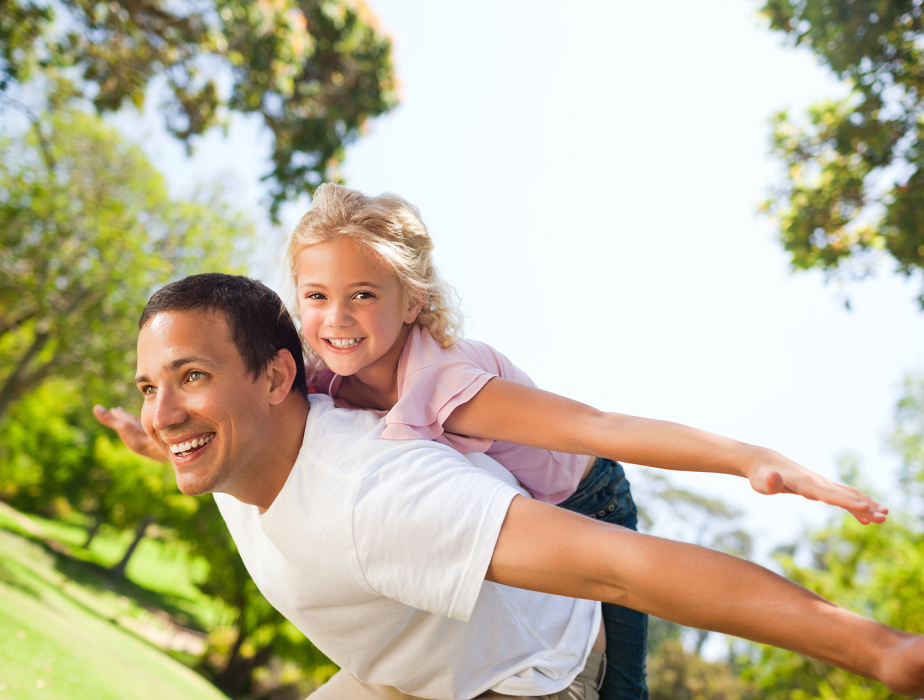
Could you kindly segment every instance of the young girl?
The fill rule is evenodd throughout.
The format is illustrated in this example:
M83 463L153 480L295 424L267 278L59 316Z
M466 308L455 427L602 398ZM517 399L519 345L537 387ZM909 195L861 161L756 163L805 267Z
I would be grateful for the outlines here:
M461 315L452 303L451 289L438 277L431 258L433 244L416 208L395 195L371 197L335 184L320 186L311 207L294 230L287 252L287 283L294 293L293 316L300 322L313 390L330 394L341 407L381 411L385 419L384 440L431 439L450 445L463 453L486 452L512 472L536 498L591 517L635 529L638 515L622 467L615 459L667 469L719 472L747 477L756 491L768 494L790 492L845 508L864 524L884 521L886 511L858 489L833 483L774 452L671 423L602 412L534 388L528 377L505 357L485 344L461 339ZM604 603L607 664L601 699L648 698L645 677L647 618L642 613ZM163 459L158 450L126 426L125 413L114 416L97 409L98 418L117 430L132 450Z

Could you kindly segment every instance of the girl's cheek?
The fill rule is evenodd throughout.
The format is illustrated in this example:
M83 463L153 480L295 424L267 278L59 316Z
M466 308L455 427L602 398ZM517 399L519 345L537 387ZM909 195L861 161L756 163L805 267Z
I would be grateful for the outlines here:
M317 324L317 314L313 314L308 310L302 309L300 317L302 327L307 336L309 329L315 329Z

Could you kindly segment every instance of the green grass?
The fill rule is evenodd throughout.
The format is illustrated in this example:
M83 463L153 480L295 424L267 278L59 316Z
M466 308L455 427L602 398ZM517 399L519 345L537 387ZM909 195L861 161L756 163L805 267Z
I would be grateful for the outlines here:
M57 700L157 700L179 698L186 700L220 700L226 697L198 675L134 632L148 635L162 622L157 616L162 610L196 627L210 624L222 611L195 588L194 580L204 573L200 565L154 538L142 542L130 563L127 580L111 576L107 568L120 559L130 537L102 532L88 551L81 548L87 534L78 526L21 514L0 507L0 700L37 698ZM134 581L144 581L144 588Z
M0 698L71 700L160 700L164 698L182 698L186 700L219 700L225 697L200 676L117 624L119 617L132 607L133 601L106 584L106 572L57 552L46 544L0 528Z
M214 629L228 613L221 605L198 590L194 584L206 576L205 562L192 559L174 544L148 537L140 543L129 563L126 573L127 581L109 580L104 571L99 571L102 586L110 588L119 595L135 599L142 608L154 608L166 611L180 624L199 630ZM0 527L25 535L52 540L63 545L61 551L73 559L93 564L97 570L108 569L120 560L132 539L130 532L114 532L104 527L94 539L89 550L82 547L86 539L86 530L78 525L28 514L12 513L0 507ZM132 585L133 581L142 585Z

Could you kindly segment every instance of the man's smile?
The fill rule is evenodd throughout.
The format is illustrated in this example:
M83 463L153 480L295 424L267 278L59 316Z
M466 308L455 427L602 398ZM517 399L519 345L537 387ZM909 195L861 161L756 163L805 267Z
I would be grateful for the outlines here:
M215 432L210 434L174 443L168 443L171 452L178 457L185 457L199 451L215 437Z

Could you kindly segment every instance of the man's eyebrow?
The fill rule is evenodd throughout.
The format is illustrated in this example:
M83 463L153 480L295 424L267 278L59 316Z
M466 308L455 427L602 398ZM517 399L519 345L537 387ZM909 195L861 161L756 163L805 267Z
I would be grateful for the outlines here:
M165 370L174 371L188 364L196 364L205 366L215 369L218 365L214 362L206 358L198 356L190 356L188 357L178 358L165 365ZM145 375L137 375L134 380L135 384L149 383L151 380Z

